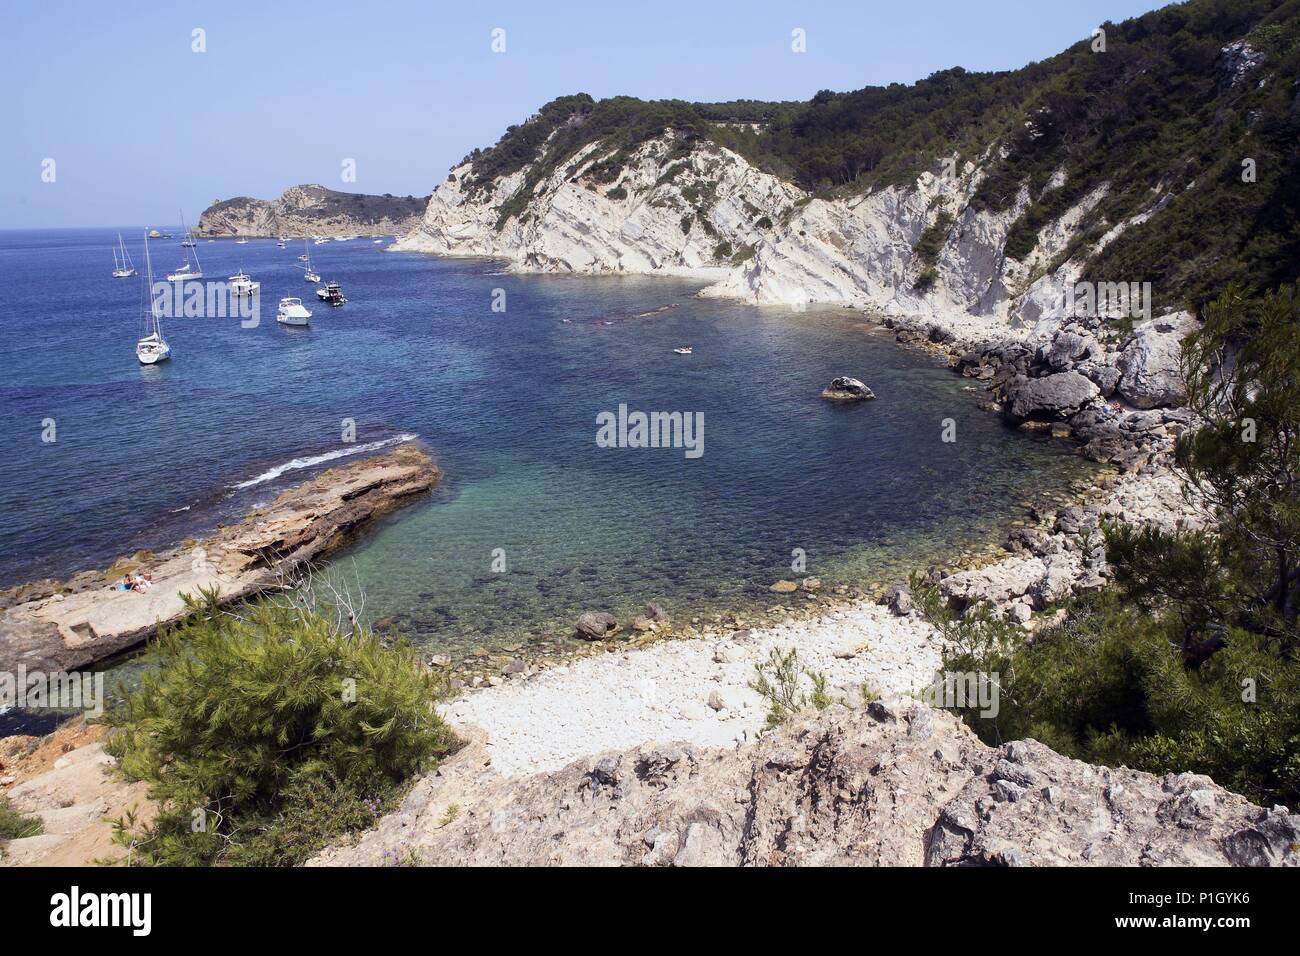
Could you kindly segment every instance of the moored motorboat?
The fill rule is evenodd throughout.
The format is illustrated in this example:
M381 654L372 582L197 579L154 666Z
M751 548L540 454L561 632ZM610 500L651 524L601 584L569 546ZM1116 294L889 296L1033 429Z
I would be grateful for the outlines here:
M250 296L257 292L260 288L260 283L253 280L242 270L236 275L229 277L230 289L231 293L236 296Z
M286 297L281 299L277 312L276 319L279 323L290 326L303 327L307 326L312 313L303 306L301 300L296 297Z
M340 284L335 281L331 281L324 287L316 290L317 297L322 301L326 302L332 306L341 306L348 301L343 295Z

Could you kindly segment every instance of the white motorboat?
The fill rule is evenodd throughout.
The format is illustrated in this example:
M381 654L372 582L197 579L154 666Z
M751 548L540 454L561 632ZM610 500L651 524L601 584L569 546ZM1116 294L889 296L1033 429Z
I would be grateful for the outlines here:
M256 293L260 288L260 283L252 280L250 276L243 272L241 267L241 271L236 275L229 277L230 289L231 293L236 296L250 296Z
M679 347L672 350L677 354L685 355L689 355L693 354L693 348L689 347Z
M295 297L281 298L276 317L278 323L290 326L307 327L312 313L303 306L301 300Z
M133 277L138 274L134 267L126 250L120 232L119 235L119 248L114 250L114 269L111 275L115 278L124 278Z
M152 365L170 359L171 350L163 335L156 303L153 297L153 283L151 261L148 245L148 234L145 233L146 276L142 292L145 302L143 318L143 336L137 340L136 350L137 360L144 365Z

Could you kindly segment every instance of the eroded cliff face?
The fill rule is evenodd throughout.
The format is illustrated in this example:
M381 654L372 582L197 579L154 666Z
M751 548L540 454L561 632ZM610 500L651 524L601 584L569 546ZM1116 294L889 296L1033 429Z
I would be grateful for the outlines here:
M804 195L798 188L753 168L738 155L711 144L698 144L682 154L678 136L669 133L637 148L614 182L600 182L592 171L610 152L601 142L590 144L536 185L525 203L520 203L531 165L476 190L469 163L456 168L433 193L421 224L392 248L445 255L500 256L527 271L687 275L723 278L773 231L767 224L790 214ZM514 200L523 210L502 222L501 205Z
M530 183L531 165L480 187L469 163L458 166L434 192L421 223L392 248L446 255L504 257L520 271L685 275L713 281L701 294L800 309L817 304L872 310L887 316L934 316L972 332L1020 330L1050 336L1071 313L1066 293L1083 273L1084 262L1065 257L1072 241L1093 223L1088 215L1109 190L1102 184L1042 229L1031 253L1018 260L1006 254L1007 236L1030 200L1026 189L1003 211L977 208L971 201L985 173L979 164L921 174L913 184L832 200L814 197L795 186L756 168L737 153L704 141L688 142L672 131L637 148L612 182L599 177L612 148L601 142L590 144L547 176ZM927 227L950 222L931 261L916 249ZM1091 248L1096 252L1123 231L1121 225Z
M415 197L378 196L342 192L312 184L290 187L278 199L270 201L244 197L218 201L204 211L196 228L196 235L207 237L256 236L260 237L321 235L328 236L363 234L396 235L406 233L417 225L424 211L426 200Z

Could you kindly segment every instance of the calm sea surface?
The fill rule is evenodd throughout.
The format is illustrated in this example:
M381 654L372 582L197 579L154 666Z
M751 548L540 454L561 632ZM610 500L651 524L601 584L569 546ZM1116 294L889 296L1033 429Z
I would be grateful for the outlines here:
M271 240L198 242L205 276L221 280L242 268L262 283L263 321L250 330L231 319L178 319L165 324L173 361L144 369L132 354L140 315L141 281L110 278L116 230L0 231L0 422L4 437L0 491L0 583L63 574L203 532L328 465L311 459L414 434L446 472L433 497L391 517L335 563L366 592L366 612L439 649L494 648L565 631L582 609L608 609L625 617L653 599L676 613L771 604L767 586L790 572L795 548L826 584L864 581L980 544L1023 513L1023 502L1086 472L1066 446L1020 435L979 409L968 382L868 330L861 318L842 311L798 313L694 298L698 284L664 279L509 276L495 263L385 253L367 237L310 248L320 274L341 281L350 303L338 311L319 304L301 274L301 244L280 251ZM704 455L689 460L682 449L599 448L596 416L622 404L632 410L704 413ZM865 379L880 398L864 406L836 407L818 398L823 386L838 373ZM275 303L284 295L302 296L314 313L310 330L289 330L274 322ZM178 266L182 252L176 239L151 243L156 271ZM141 229L124 227L128 249L143 272ZM957 442L940 441L945 418L956 420ZM345 418L355 421L356 444L342 442ZM491 310L496 289L504 290L505 313Z

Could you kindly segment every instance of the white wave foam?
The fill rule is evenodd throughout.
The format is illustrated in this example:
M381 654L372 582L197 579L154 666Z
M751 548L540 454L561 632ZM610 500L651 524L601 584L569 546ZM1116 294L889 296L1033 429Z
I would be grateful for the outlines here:
M411 433L407 433L387 439L337 449L320 455L295 459L276 466L250 480L232 485L232 489L245 489L276 479L286 472L310 467L339 458L369 452L393 445L413 440L419 436Z

